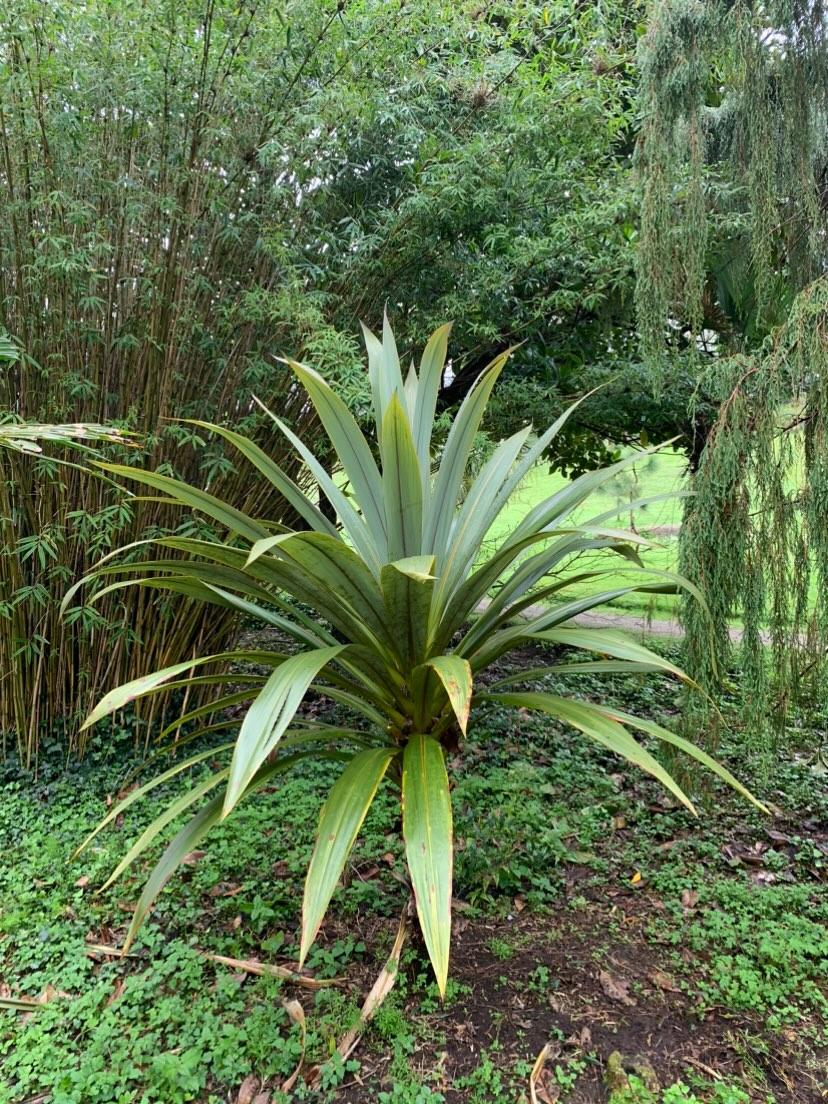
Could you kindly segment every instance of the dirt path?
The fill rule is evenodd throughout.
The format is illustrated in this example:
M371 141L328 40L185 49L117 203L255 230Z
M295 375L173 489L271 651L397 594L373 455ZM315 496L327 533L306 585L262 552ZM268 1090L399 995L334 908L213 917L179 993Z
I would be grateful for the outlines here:
M676 639L684 635L683 626L675 619L651 619L642 615L615 610L600 612L591 611L577 615L570 623L589 628L617 629L649 636L664 636ZM534 618L545 612L548 607L539 605L528 607L524 612L525 617ZM744 632L741 628L731 627L729 631L731 640L736 644L741 641ZM482 603L478 608L479 612L486 608L487 603Z
M651 620L643 616L617 611L610 611L602 613L588 612L574 617L574 622L585 627L618 629L648 635L665 636L673 638L681 638L684 634L683 626L676 620ZM731 626L729 630L730 639L734 643L742 642L743 628ZM762 643L767 644L771 643L769 633L761 634ZM537 613L541 612L542 607L536 607Z

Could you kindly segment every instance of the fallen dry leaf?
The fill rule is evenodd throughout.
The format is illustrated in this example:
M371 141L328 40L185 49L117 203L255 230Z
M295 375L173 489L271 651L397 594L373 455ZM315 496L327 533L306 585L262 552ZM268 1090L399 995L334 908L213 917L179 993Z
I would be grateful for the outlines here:
M660 989L668 992L681 993L681 989L670 976L663 971L656 969L651 972L648 976L651 983Z
M414 913L414 899L412 895L401 915L396 938L384 967L377 977L362 1006L358 1019L341 1038L336 1051L342 1060L347 1060L358 1044L367 1026L393 987L399 971L400 958L409 930ZM315 1066L305 1078L311 1088L317 1087L321 1079L323 1066Z
M263 963L253 959L237 959L226 956L214 954L199 950L198 953L204 957L219 964L254 975L276 977L308 989L316 990L342 984L342 979L338 978L326 979L317 979L307 975L298 973L294 969L277 964ZM292 1005L299 1002L288 1002Z
M125 979L121 977L117 979L112 992L106 1002L107 1007L111 1005L117 1001L123 993L125 986Z
M698 902L699 896L698 891L686 889L682 891L681 898L681 903L686 910L693 910Z
M750 871L749 877L750 881L758 885L773 884L777 882L777 876L772 872L764 870Z
M78 878L74 884L75 887L79 888L83 888L88 885L90 880L89 876L85 875Z
M248 1075L241 1084L236 1099L235 1104L252 1104L260 1086L260 1079L254 1075Z
M212 887L208 892L208 896L213 897L232 897L237 895L242 892L243 887L235 883L226 883L220 882Z
M547 1062L557 1057L560 1052L560 1042L550 1042L545 1045L539 1054L534 1065L529 1078L530 1099L533 1104L555 1104L560 1095L560 1086L549 1074L545 1067Z
M202 850L193 850L184 856L181 860L181 865L193 865L203 858L206 852Z
M70 998L71 994L65 991L59 990L49 983L36 999L38 1004L42 1005L57 998Z
M629 994L629 983L615 977L606 971L601 971L598 976L598 979L602 989L609 998L625 1005L631 1007L636 1005L636 1000Z
M303 1066L306 1047L306 1020L303 1007L298 1000L283 1000L282 1005L293 1023L299 1026L301 1033L301 1052L298 1064L291 1075L283 1083L280 1090L284 1093L289 1093L295 1085Z

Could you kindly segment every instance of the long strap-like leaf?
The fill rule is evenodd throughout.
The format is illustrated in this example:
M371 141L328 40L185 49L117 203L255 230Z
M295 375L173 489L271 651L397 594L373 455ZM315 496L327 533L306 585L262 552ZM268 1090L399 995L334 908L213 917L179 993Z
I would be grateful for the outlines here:
M429 674L438 680L438 685L442 687L462 732L466 733L471 704L473 684L472 669L467 659L455 654L430 657L423 665L415 669L412 676L415 698L428 695ZM418 703L421 716L415 716L415 725L419 722L425 724L429 721L430 704L428 700L422 700Z
M493 361L481 374L464 400L454 420L445 445L434 487L424 519L422 553L437 552L445 546L450 528L454 519L462 483L471 450L491 392L512 350L507 350Z
M413 432L415 445L423 477L423 492L427 494L431 460L431 439L436 408L447 352L447 343L452 324L447 324L438 328L431 336L424 350L421 360L413 417Z
M301 489L255 442L241 434L221 426L192 419L192 424L221 436L239 450L272 484L304 520L315 530L337 536L336 526L320 512L318 508Z
M383 416L383 430L380 448L383 468L382 481L387 537L387 559L392 561L421 554L423 522L423 480L408 418L398 395L393 394Z
M357 422L345 404L319 374L292 360L288 360L289 365L308 393L334 449L344 472L351 484L368 525L378 536L385 537L385 520L383 507L381 477L370 448Z
M343 491L338 487L325 468L314 454L288 426L268 409L268 413L276 425L300 455L322 491L334 507L344 527L358 551L378 574L382 558L380 546L383 536L372 531L364 519L353 506ZM269 535L263 532L262 537Z
M128 951L156 898L186 856L221 819L224 797L220 794L209 802L189 821L185 824L171 841L154 867L137 903L123 946L123 952ZM291 755L262 767L250 782L245 792L246 796L268 783L272 778L290 769L297 763L308 757L318 758L319 752L313 751ZM350 758L335 752L328 752L328 758Z
M334 646L300 653L289 658L276 669L246 714L240 730L233 756L224 801L222 816L227 816L242 797L253 777L277 745L293 718L310 685L322 669L344 650L345 646Z
M381 584L387 623L395 634L395 643L406 670L419 664L425 656L428 642L428 629L432 598L435 582L433 575L434 556L407 557L383 566L381 573Z
M468 492L451 530L450 540L440 551L438 570L440 578L436 599L441 606L468 572L497 514L497 510L493 505L498 492L526 441L529 431L527 427L501 443L480 472Z
M453 850L451 800L443 750L440 744L429 736L413 735L404 750L402 786L403 830L407 858L422 933L435 974L440 994L445 994L448 971L451 931L451 909Z
M648 751L638 744L629 732L609 714L590 703L541 692L505 693L494 693L485 695L491 700L515 707L536 710L549 714L578 729L590 738L653 776L683 804L694 814L695 809L691 801L665 769Z
M380 783L395 753L392 748L368 749L355 755L335 783L322 807L314 850L307 873L304 895L301 944L299 964L300 970L314 940L355 840Z
M219 747L210 748L176 764L171 768L129 793L122 801L115 803L106 816L73 852L71 858L74 859L84 851L101 830L123 813L128 808L152 790L168 781L189 768L232 747L232 743L228 743Z
M106 694L96 706L83 723L81 730L89 728L103 718L120 709L136 699L156 691L175 676L207 663L240 660L250 657L254 660L271 658L267 653L227 652L195 658L164 668L121 685Z
M144 484L161 491L177 503L200 511L227 528L231 532L236 532L250 541L255 541L267 535L267 529L257 521L213 495L192 486L184 482L162 474L128 466L96 462L95 466L124 478Z

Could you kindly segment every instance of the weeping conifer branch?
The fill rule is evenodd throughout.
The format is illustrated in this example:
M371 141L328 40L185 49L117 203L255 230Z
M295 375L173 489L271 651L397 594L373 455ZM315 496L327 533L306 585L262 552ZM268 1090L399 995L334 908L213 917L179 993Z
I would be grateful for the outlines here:
M643 196L637 296L643 355L656 370L675 349L680 334L699 357L699 393L720 405L694 474L696 495L688 504L680 541L681 571L703 588L714 624L688 605L683 611L688 669L714 695L730 660L732 618L742 618L742 669L748 687L746 724L759 746L768 749L783 726L788 703L822 686L828 637L828 322L828 282L824 277L828 166L823 126L828 113L828 46L823 6L810 0L785 0L760 4L751 0L669 0L655 4L641 56L643 121L637 157ZM689 723L704 722L715 737L715 718L696 702Z

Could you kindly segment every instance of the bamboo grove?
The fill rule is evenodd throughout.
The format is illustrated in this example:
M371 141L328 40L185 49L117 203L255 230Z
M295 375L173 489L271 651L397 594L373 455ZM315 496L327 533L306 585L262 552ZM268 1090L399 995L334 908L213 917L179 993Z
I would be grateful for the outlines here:
M261 86L267 35L261 37L256 5L219 5L183 4L149 7L19 4L6 5L0 20L0 182L5 198L0 230L0 325L13 334L21 353L0 378L0 408L16 420L97 422L131 428L145 445L121 458L163 465L174 442L177 471L207 480L248 508L276 507L271 489L236 473L220 452L206 448L168 419L197 412L255 429L249 395L254 388L297 426L304 415L287 394L284 372L267 354L278 335L284 296L278 261L262 244L262 216L271 184L244 156L267 136L278 116ZM0 663L5 691L0 699L0 730L16 732L23 757L31 759L41 731L65 726L73 735L74 721L105 684L130 674L139 654L157 663L224 640L231 620L179 605L173 620L165 606L139 593L58 616L57 603L71 580L120 535L152 533L178 523L163 502L136 502L50 456L39 459L5 453L0 484L0 523L5 554L0 558Z

